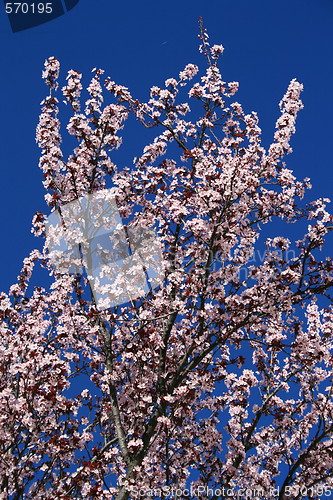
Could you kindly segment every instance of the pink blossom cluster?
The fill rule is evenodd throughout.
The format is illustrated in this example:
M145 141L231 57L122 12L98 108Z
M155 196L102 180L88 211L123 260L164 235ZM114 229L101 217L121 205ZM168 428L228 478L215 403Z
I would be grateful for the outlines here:
M287 500L290 487L333 486L333 356L332 259L326 256L327 237L333 227L333 219L326 207L326 198L307 204L302 200L310 179L301 180L282 162L289 151L297 113L301 108L301 84L293 79L283 99L273 143L267 150L262 146L258 114L245 112L238 101L230 102L239 84L224 82L217 64L223 47L209 44L207 33L201 25L200 40L207 67L202 73L191 63L175 78L167 78L164 88L153 85L147 103L135 99L125 87L102 77L104 71L95 69L85 99L81 74L71 71L63 91L73 110L67 128L78 144L67 160L63 158L56 96L59 63L50 57L43 75L52 92L43 102L37 133L47 202L53 209L109 186L128 229L155 227L163 247L163 283L139 299L99 312L86 276L56 273L49 263L47 251L31 253L10 293L0 295L0 446L0 498L66 499L70 498L131 499L139 489L156 491L166 486L184 489L190 484L207 488L261 489L266 500L274 498L272 491L279 485L281 500ZM133 151L134 160L131 168L116 167L112 151L121 145L121 130L130 114L156 134L141 151ZM267 239L262 226L295 223L304 234L295 241L278 233ZM29 287L37 260L51 273L51 289ZM40 212L34 216L35 234L45 237L45 216ZM266 249L259 263L253 258L258 248Z

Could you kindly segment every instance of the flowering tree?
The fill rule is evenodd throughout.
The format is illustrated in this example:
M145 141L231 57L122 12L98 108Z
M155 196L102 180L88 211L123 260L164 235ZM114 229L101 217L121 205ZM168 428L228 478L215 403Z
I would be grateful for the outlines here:
M32 251L9 295L0 294L0 450L0 499L104 498L121 500L131 498L227 498L251 496L258 499L315 498L329 496L333 483L333 430L332 377L333 315L330 292L333 282L332 259L322 257L320 252L333 221L325 208L326 198L305 205L301 200L310 180L298 181L282 160L291 151L290 142L300 104L301 83L293 79L280 103L281 111L273 141L268 150L261 145L257 114L245 114L240 104L229 99L237 92L237 82L224 83L217 62L223 46L209 44L207 33L201 25L201 50L207 61L206 72L199 78L197 65L188 64L177 79L169 78L163 88L153 86L148 103L135 100L126 88L102 76L104 71L95 68L83 109L81 73L70 70L62 93L73 112L66 129L78 142L68 159L63 158L57 94L60 63L53 56L46 61L43 76L50 92L43 102L37 133L47 202L54 214L73 202L110 188L126 229L154 227L162 246L162 281L145 294L109 308L98 308L88 275L60 271L51 265L48 247ZM118 169L111 159L113 150L120 147L123 122L132 115L144 126L156 130L156 137L134 161L133 168ZM264 239L263 226L279 219L307 228L304 236L294 243L282 236ZM53 276L50 288L27 288L37 261ZM46 215L38 212L32 223L36 236L46 237ZM185 90L191 105L178 98ZM253 258L260 249L261 262Z

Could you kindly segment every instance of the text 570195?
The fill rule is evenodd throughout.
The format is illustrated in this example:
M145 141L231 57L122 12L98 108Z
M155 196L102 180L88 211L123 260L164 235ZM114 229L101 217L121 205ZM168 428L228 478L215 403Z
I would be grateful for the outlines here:
M52 2L46 3L34 3L36 2L30 3L7 2L5 5L7 15L8 14L44 14L44 13L48 14L52 14Z

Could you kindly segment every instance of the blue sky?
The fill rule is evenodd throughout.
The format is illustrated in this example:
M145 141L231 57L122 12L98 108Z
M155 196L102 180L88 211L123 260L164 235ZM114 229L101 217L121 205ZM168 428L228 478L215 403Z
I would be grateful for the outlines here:
M50 56L58 57L62 66L62 77L71 68L84 72L87 83L92 67L101 67L114 80L129 87L133 95L145 99L152 84L160 84L168 77L177 76L186 64L191 62L205 64L198 52L198 18L202 16L213 43L220 43L226 48L220 64L225 81L240 81L240 90L236 98L247 112L254 110L258 112L265 146L273 136L275 121L279 113L278 104L290 80L295 77L304 84L303 100L305 107L299 115L297 132L292 142L294 153L286 159L288 166L294 169L297 177L311 176L313 186L312 197L332 196L333 78L333 0L239 0L235 2L228 0L145 2L101 0L80 0L76 7L63 16L31 29L12 33L4 8L0 3L0 62L2 73L0 84L1 105L0 146L1 181L0 186L1 259L3 264L1 269L0 290L6 290L15 281L24 257L28 255L31 249L42 243L30 234L32 215L38 210L48 213L43 197L42 177L38 165L39 151L35 142L35 130L38 119L40 101L45 97L46 87L40 78L44 60ZM124 145L117 155L118 165L139 154L142 141L125 131Z

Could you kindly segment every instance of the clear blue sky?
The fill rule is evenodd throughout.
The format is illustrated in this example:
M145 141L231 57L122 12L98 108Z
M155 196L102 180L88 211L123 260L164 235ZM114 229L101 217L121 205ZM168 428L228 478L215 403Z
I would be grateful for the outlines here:
M197 51L198 17L202 16L213 43L221 43L225 48L221 66L225 81L240 81L240 91L237 97L247 112L254 110L258 112L266 146L273 135L275 121L278 116L278 103L291 79L295 77L306 85L302 96L305 106L299 116L297 133L292 142L294 153L288 157L288 166L294 169L297 177L310 176L313 184L312 197L333 196L332 151L333 139L333 71L332 64L333 42L333 0L227 0L193 1L189 0L147 1L80 0L77 6L66 14L50 22L28 30L12 33L3 5L0 3L1 76L0 84L1 106L0 134L1 194L0 198L1 248L1 269L0 290L6 290L15 281L23 259L30 251L42 243L30 234L32 216L38 209L48 213L43 197L42 177L38 165L39 152L35 142L35 130L38 119L40 101L45 97L46 87L40 78L44 60L50 56L59 57L64 75L70 67L86 73L86 83L92 67L101 67L116 81L129 87L134 95L145 99L150 87L178 74L188 62L204 63ZM137 139L128 135L124 144L124 162L128 162L129 155L138 156ZM122 158L120 149L117 159L119 164Z

